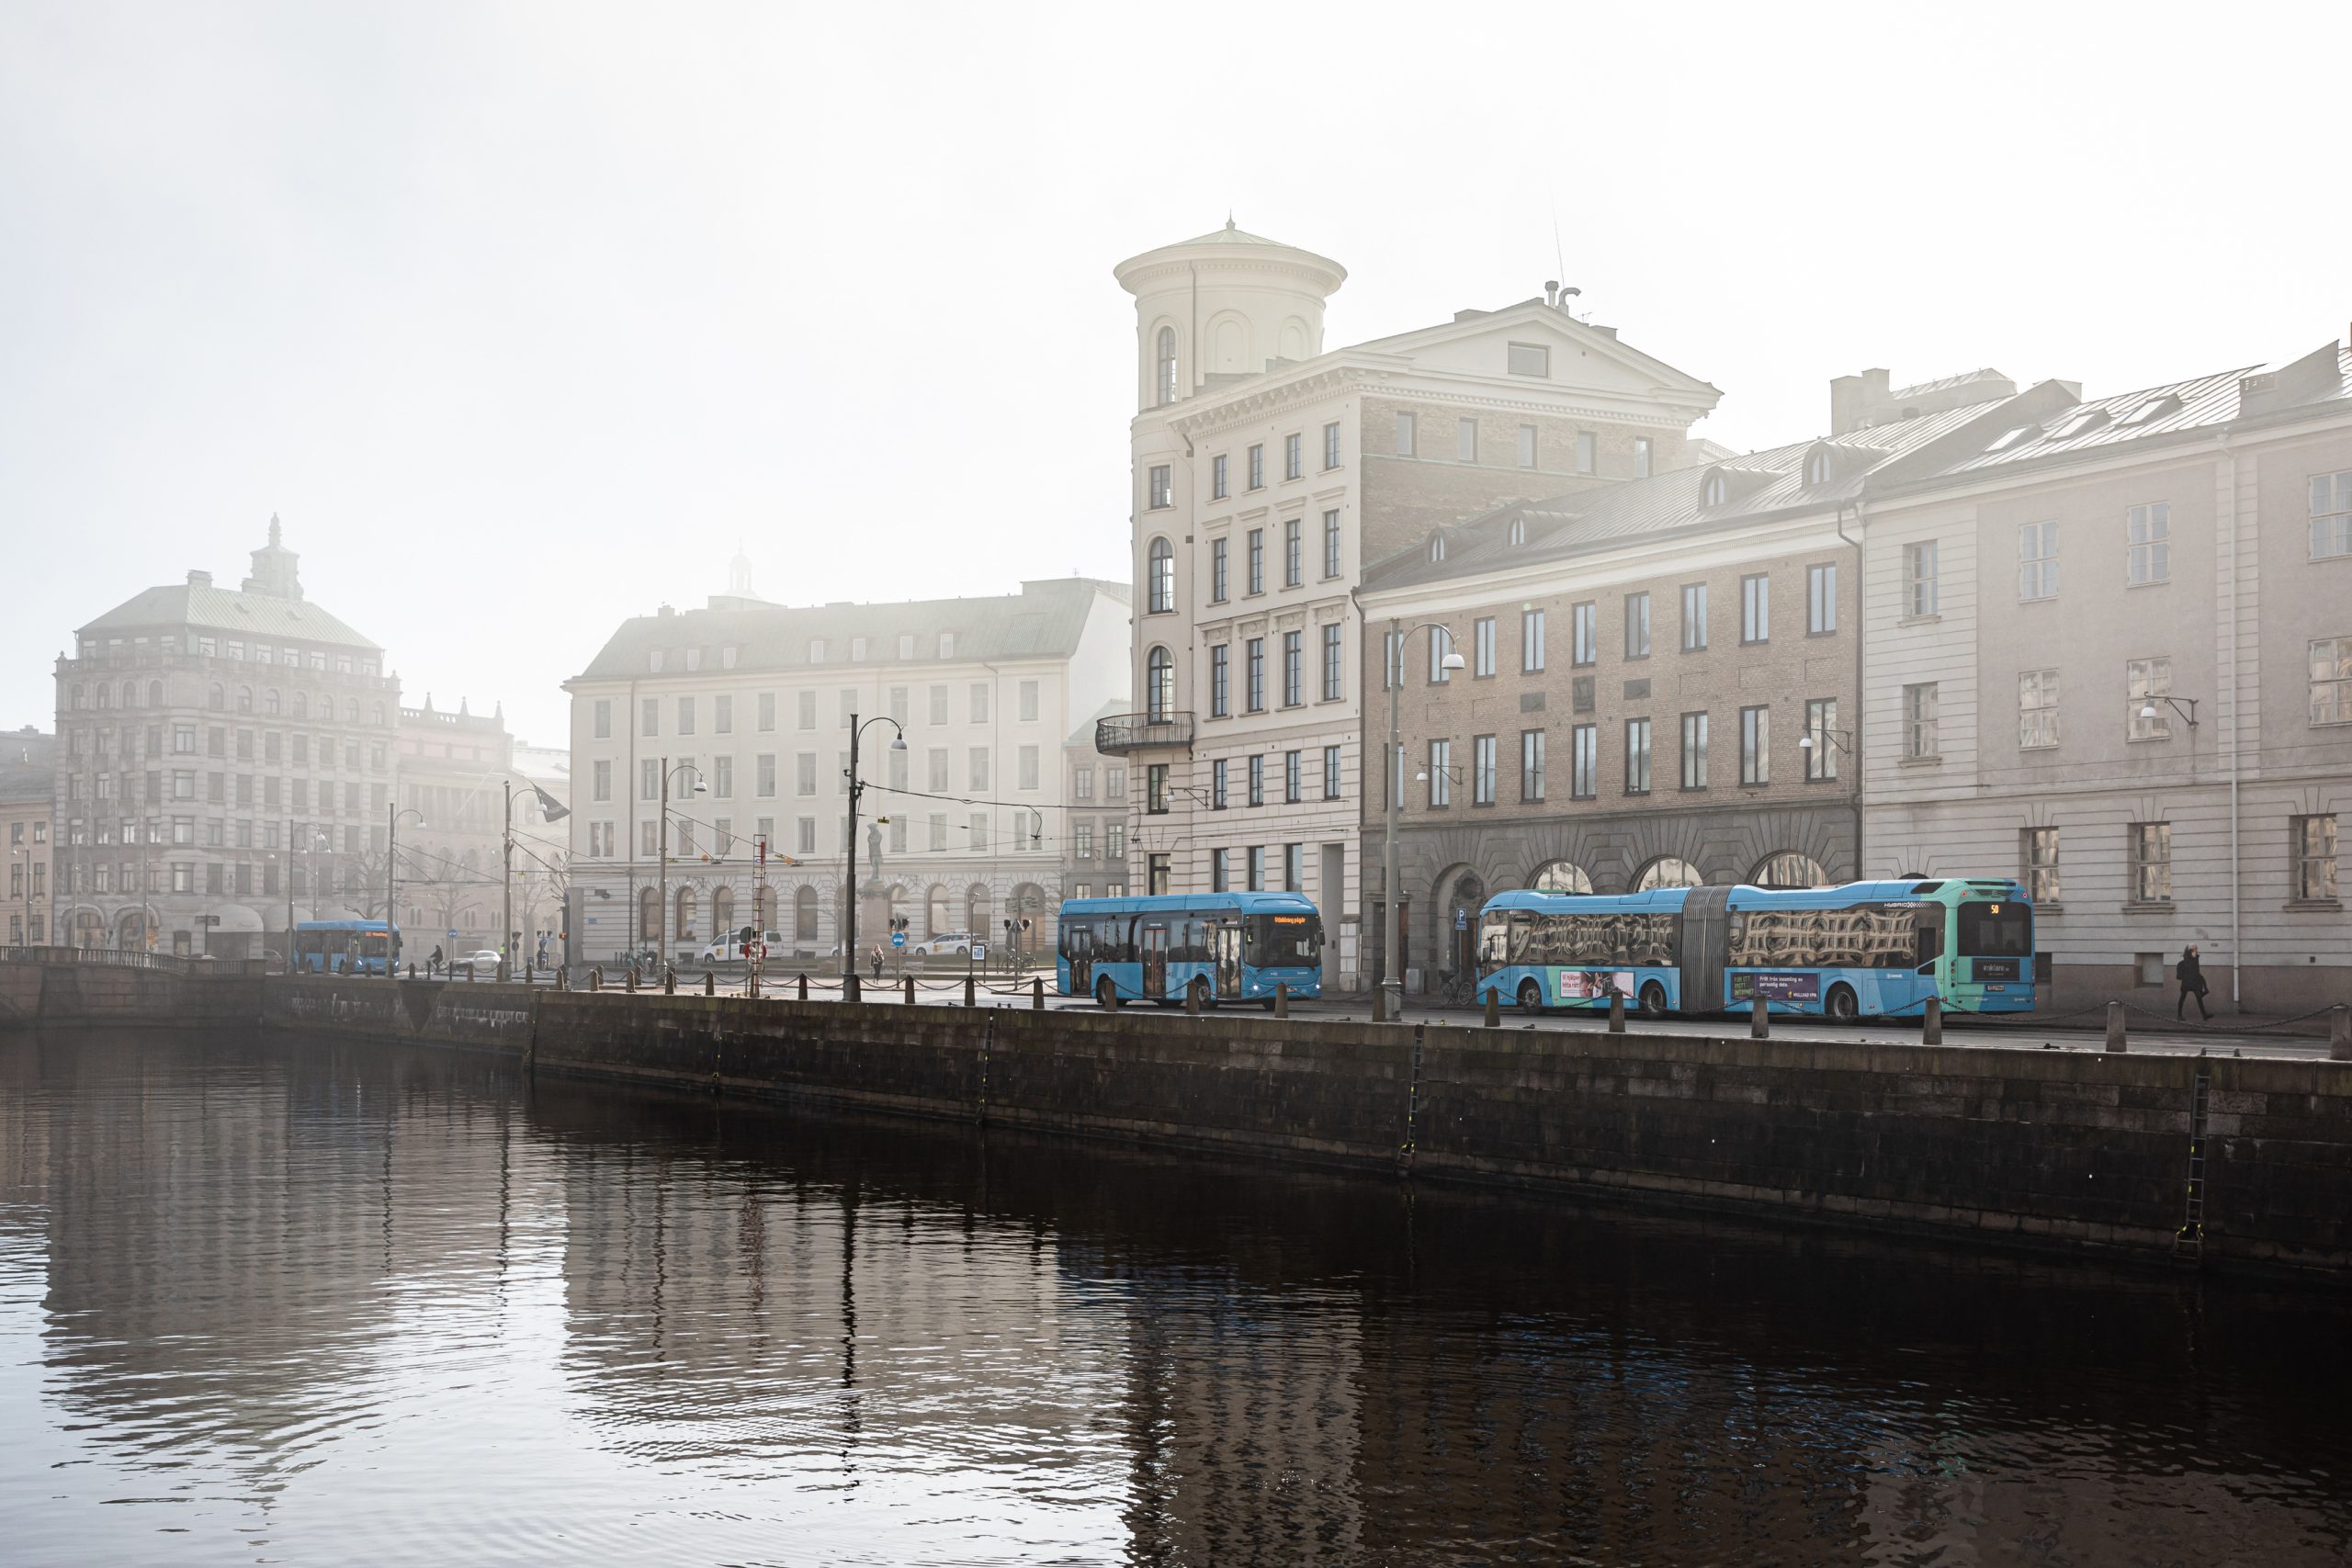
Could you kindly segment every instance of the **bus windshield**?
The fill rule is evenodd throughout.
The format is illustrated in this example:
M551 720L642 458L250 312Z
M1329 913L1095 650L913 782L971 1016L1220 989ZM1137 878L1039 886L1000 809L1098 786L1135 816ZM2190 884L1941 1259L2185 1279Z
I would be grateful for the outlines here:
M2028 957L2031 956L2031 919L2030 907L2020 903L1963 902L1957 910L1957 955L1972 957Z
M1246 917L1247 963L1260 968L1312 966L1319 963L1321 936L1319 918L1311 914L1257 915Z

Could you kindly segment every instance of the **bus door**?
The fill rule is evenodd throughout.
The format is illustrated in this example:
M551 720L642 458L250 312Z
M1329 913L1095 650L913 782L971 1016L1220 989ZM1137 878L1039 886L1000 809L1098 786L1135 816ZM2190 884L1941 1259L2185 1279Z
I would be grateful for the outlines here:
M1923 1006L1926 997L1936 994L1951 1000L1947 981L1957 975L1956 967L1944 962L1947 945L1947 909L1939 904L1927 904L1917 910L1916 978L1912 996L1896 1001L1894 1005L1906 1006L1915 1001Z
M1092 991L1092 967L1094 950L1094 929L1090 921L1072 925L1068 934L1066 953L1069 974L1069 995L1087 995Z
M1161 998L1167 995L1167 968L1169 950L1169 929L1163 921L1143 925L1140 931L1142 977L1142 993L1146 998Z
M1218 998L1238 998L1242 993L1242 931L1238 921L1226 921L1214 925L1215 988Z

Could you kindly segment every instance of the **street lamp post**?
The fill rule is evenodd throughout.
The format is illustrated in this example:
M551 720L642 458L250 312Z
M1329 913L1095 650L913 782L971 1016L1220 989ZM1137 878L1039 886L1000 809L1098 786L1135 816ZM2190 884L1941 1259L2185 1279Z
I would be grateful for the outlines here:
M1466 660L1451 648L1451 629L1439 623L1424 622L1406 629L1395 616L1389 620L1387 649L1385 658L1389 693L1389 730L1384 766L1385 819L1384 876L1385 922L1383 989L1388 993L1385 1016L1393 1020L1402 1015L1401 940L1396 833L1401 781L1400 704L1406 641L1412 632L1427 630L1444 635L1449 645L1439 665L1448 674L1466 669Z
M858 806L865 786L858 776L858 755L863 728L876 723L889 723L895 731L889 750L901 752L908 750L899 721L883 715L861 722L854 712L850 717L852 735L847 779L848 801L846 859L845 917L842 949L843 999L855 1002L860 995L857 973L856 937L857 894L856 841Z
M385 918L387 928L387 978L395 977L391 935L395 926L397 827L402 816L414 816L421 829L429 826L420 809L399 807L395 801L388 804L387 882Z
M669 913L667 903L666 873L668 855L670 781L674 774L682 772L696 774L690 792L697 795L707 793L707 785L691 761L672 767L666 755L660 760L662 769L660 792L660 813L657 908L654 933L656 962L666 969L666 935Z

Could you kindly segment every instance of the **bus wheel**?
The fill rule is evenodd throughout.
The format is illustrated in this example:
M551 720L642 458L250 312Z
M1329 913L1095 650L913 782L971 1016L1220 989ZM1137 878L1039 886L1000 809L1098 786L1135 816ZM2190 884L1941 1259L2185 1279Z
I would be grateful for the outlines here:
M1643 985L1639 994L1639 1010L1644 1017L1654 1019L1665 1018L1668 1010L1666 995L1662 984L1653 981Z
M1519 987L1517 999L1519 1007L1524 1011L1532 1014L1541 1012L1543 1000L1541 987L1534 979L1523 979Z
M1191 998L1200 1011L1213 1010L1217 1003L1212 987L1204 977L1197 976L1191 982L1190 990L1192 994Z
M1848 986L1841 984L1832 987L1826 999L1826 1010L1828 1017L1839 1022L1852 1022L1859 1017L1859 1004L1854 991Z
M1098 977L1094 989L1094 996L1098 1006L1107 1010L1114 1010L1117 1007L1116 988L1110 976Z

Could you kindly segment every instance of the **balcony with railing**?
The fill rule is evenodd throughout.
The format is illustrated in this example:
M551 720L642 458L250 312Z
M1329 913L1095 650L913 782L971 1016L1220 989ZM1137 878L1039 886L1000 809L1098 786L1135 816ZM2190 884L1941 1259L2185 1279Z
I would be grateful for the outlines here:
M1097 721L1095 750L1103 755L1121 755L1136 750L1166 748L1190 749L1194 739L1194 714L1188 710L1168 710L1159 714L1138 713L1108 716Z

